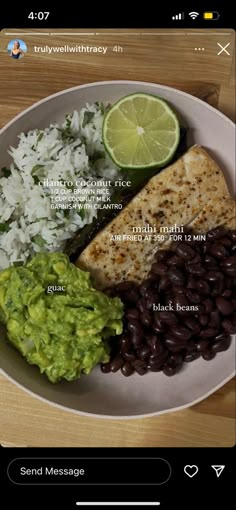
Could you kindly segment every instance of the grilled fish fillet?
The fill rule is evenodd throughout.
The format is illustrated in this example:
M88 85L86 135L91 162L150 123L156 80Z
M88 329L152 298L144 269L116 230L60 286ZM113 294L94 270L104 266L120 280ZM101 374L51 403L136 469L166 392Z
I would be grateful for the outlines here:
M118 283L124 280L141 281L147 276L152 262L154 253L168 244L168 240L156 240L157 235L163 231L163 227L168 227L186 225L190 226L194 231L203 233L220 224L224 224L231 229L235 228L235 203L229 193L223 173L217 164L201 146L192 146L181 158L152 178L146 185L119 214L115 219L96 235L94 239L80 255L76 262L77 266L90 272L98 288L102 289ZM152 228L151 240L136 241L133 237L142 231L143 227ZM146 234L142 234L143 240Z

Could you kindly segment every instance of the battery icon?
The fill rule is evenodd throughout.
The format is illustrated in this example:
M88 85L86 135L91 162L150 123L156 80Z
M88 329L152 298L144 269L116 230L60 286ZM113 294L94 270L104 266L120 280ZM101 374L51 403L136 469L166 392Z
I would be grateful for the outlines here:
M212 12L208 11L210 12L204 12L203 15L203 19L210 20L218 20L220 16L220 14L216 11L210 11Z

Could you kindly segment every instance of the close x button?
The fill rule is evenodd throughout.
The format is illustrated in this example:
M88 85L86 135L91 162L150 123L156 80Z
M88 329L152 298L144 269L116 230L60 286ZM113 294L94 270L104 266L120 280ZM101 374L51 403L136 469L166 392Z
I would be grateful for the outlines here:
M15 459L8 465L7 472L9 478L14 484L33 485L52 485L56 484L73 485L160 485L166 483L169 479L171 475L171 466L165 459L159 458L83 458L19 458Z

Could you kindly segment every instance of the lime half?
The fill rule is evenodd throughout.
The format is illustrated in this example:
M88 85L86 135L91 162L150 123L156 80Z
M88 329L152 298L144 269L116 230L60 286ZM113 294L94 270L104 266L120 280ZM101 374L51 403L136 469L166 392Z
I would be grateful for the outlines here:
M160 167L165 165L170 161L178 146L180 134L180 129L178 120L174 112L165 101L156 96L143 93L137 93L131 95L125 96L112 106L105 117L103 125L103 139L105 147L113 161L121 168L145 168Z

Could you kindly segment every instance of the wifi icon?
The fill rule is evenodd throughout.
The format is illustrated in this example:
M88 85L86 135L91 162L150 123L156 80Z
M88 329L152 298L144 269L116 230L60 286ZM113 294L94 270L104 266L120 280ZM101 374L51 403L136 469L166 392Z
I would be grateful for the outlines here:
M189 15L194 21L199 15L199 13L197 12L190 12Z

